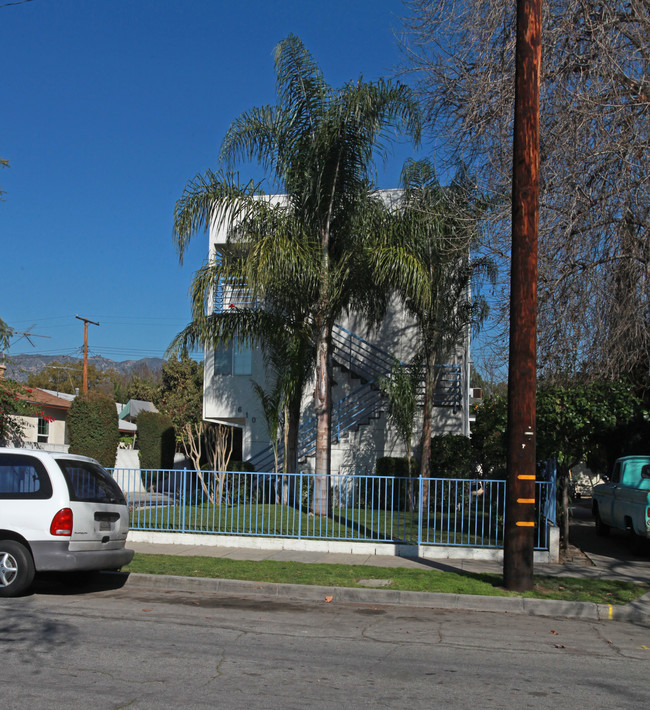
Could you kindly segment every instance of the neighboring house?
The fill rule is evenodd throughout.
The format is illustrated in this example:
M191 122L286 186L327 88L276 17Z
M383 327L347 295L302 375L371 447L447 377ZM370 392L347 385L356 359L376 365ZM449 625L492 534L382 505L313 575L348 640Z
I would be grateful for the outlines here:
M52 450L67 450L68 441L67 430L67 415L74 396L36 388L26 388L25 400L29 402L34 408L34 415L15 416L23 425L22 442L13 442L29 448L40 448Z
M336 325L334 332L334 384L332 394L332 473L373 473L377 457L406 455L404 447L387 419L387 404L377 387L376 379L388 373L394 357L406 363L412 358L416 331L399 302L395 299L380 328L371 331L360 317L351 314ZM253 381L265 385L265 369L262 350L245 343L235 343L231 347L215 351L207 347L205 355L203 419L236 427L242 430L242 458L253 462L259 472L273 470L274 461L262 407L253 387ZM470 417L469 398L470 339L468 330L451 363L441 366L441 376L435 399L434 434L469 434ZM315 426L313 406L313 384L309 384L304 394L301 422L299 452L299 467L305 471L314 470ZM223 285L217 289L212 307L213 312L248 306L246 292ZM216 259L226 246L226 228L210 229L209 258ZM421 418L415 424L413 445L419 446Z
M30 448L36 448L54 451L67 451L69 447L69 440L67 426L67 415L76 394L61 393L56 391L34 388L25 388L26 393L24 399L34 407L34 415L14 415L23 425L21 440L6 444ZM121 435L128 435L135 436L137 425L126 419L119 419L119 412L124 411L141 410L157 411L152 403L132 400L126 405L117 404L119 430Z
M125 436L133 436L132 443L124 448L134 448L138 445L136 441L137 435L137 426L136 421L138 414L143 411L154 412L158 413L158 410L152 402L131 399L125 404L116 403L118 415L120 435Z
M120 410L118 407L118 416L120 420L124 420L133 423L135 422L139 413L143 411L158 413L158 410L152 402L133 399L130 399L124 406L123 404Z
M130 446L124 446L120 442L120 448L133 448L134 443L137 430L137 425L132 421L122 418L121 415L127 406L122 403L116 403L116 409L118 416L118 421L119 431L121 436L130 436L134 438Z

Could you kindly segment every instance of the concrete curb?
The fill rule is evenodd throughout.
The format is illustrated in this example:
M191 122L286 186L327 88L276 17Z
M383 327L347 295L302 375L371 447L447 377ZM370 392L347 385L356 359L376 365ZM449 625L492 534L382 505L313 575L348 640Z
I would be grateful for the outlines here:
M238 580L129 573L125 586L132 588L162 589L168 591L206 592L245 596L256 595L272 598L326 603L326 597L331 597L332 602L402 606L436 609L493 612L538 616L621 621L650 624L650 593L625 606L554 600L418 592L367 588L356 588L266 583Z

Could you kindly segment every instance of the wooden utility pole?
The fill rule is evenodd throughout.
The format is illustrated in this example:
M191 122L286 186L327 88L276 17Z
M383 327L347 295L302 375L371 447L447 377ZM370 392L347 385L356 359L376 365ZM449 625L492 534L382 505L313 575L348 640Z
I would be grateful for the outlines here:
M536 435L536 318L539 170L539 118L542 0L517 0L517 16L514 132L513 149L511 290L508 398L508 433L506 517L504 548L504 585L508 590L526 591L533 587L533 558L535 523Z
M98 326L101 325L97 322L94 322L86 318L81 317L77 315L75 317L80 320L84 322L84 352L83 367L82 390L84 394L86 393L88 388L87 381L87 372L88 350L88 324L90 323Z

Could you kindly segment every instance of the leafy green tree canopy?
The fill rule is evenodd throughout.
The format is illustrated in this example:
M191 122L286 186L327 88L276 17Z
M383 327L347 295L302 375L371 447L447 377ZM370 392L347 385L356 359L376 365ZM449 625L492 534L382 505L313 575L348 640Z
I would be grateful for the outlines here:
M448 434L432 437L431 474L432 478L474 478L476 474L475 470L474 455L471 441L468 437L461 435Z
M26 400L27 390L19 383L2 377L0 381L0 446L10 442L17 446L22 442L23 426L17 416L24 415L29 415L33 413L33 406Z
M650 414L632 387L624 381L611 382L599 381L591 383L574 383L562 385L540 384L537 395L537 460L557 457L560 475L584 460L600 473L608 472L614 459L621 455L650 452ZM505 471L506 449L507 403L505 396L496 396L487 399L475 408L476 421L472 431L472 442L485 475L497 475Z
M490 260L472 258L470 250L476 239L478 218L481 213L481 204L467 175L462 171L448 188L440 185L433 165L429 160L411 161L405 163L402 173L403 198L393 216L391 228L384 233L373 253L376 278L388 289L396 289L417 326L418 336L415 362L422 367L424 383L424 410L421 441L421 476L428 477L430 472L433 398L439 371L436 366L454 352L470 327L478 328L486 315L487 305L476 289L479 276L493 277L493 269Z
M163 366L161 381L160 385L153 399L154 403L161 412L169 416L178 434L183 430L186 424L193 424L202 421L203 381L203 368L202 364L192 359L185 353L178 357L172 357Z

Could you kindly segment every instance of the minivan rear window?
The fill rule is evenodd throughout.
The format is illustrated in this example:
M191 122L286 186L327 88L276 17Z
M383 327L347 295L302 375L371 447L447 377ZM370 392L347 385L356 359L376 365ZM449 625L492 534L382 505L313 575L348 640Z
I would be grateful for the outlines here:
M52 495L52 486L44 465L39 459L30 456L11 454L1 454L0 459L0 499L12 499L16 500L27 499L49 499Z
M68 487L71 501L120 504L125 506L126 502L122 492L118 485L99 465L84 461L56 458L62 471Z

